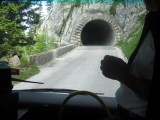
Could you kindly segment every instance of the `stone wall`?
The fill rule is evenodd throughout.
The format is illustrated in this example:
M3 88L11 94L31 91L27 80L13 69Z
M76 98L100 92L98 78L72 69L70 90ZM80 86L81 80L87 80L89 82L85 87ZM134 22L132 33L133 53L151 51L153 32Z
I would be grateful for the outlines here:
M57 49L52 50L45 52L44 52L30 56L29 60L31 64L38 65L43 65L60 56L70 51L75 48L75 45L71 44L66 46L65 46L57 48Z

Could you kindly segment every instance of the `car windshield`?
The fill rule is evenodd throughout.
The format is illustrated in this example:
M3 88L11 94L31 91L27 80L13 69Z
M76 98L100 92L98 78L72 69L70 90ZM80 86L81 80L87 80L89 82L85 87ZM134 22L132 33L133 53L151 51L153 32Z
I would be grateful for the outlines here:
M105 55L112 55L121 58L126 62L135 48L140 37L143 27L145 17L147 12L143 0L39 0L35 1L27 0L16 0L16 2L11 0L2 0L0 3L0 61L5 61L12 69L12 82L14 90L32 90L37 89L47 91L61 90L62 92L76 90L81 90L90 91L105 96L114 97L117 89L119 88L120 84L117 80L112 80L104 76L100 68L101 61ZM19 69L19 75L17 72Z

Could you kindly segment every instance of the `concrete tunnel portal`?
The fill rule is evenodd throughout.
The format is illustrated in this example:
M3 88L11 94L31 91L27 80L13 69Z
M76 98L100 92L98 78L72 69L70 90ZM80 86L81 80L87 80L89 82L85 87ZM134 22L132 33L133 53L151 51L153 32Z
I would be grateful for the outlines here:
M110 45L108 44L112 43L113 38L114 34L113 36L113 31L110 25L110 24L103 20L99 20L99 19L97 20L93 20L87 23L83 28L81 34L81 41L83 45Z

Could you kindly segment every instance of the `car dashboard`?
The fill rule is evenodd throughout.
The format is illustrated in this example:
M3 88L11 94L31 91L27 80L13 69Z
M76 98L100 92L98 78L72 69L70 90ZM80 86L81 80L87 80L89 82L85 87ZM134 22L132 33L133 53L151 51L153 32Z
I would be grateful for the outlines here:
M69 94L67 93L62 93L46 92L42 92L20 91L14 91L17 92L19 96L18 109L18 120L31 120L35 119L42 120L49 120L53 119L58 120L59 118L59 111L63 101L64 101ZM101 120L105 118L106 118L106 114L105 114L103 109L100 103L95 99L91 96L87 95L78 95L73 97L66 103L61 117L61 119L92 119ZM115 111L117 106L117 102L115 98L113 97L106 97L100 96L101 99L109 109L111 113L115 113L113 112Z

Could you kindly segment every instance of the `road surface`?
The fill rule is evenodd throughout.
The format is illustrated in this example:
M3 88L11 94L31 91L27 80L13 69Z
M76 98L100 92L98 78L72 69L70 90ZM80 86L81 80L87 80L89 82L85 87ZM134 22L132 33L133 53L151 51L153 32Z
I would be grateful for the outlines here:
M79 46L73 50L43 66L40 66L40 73L36 75L29 79L30 81L43 82L44 84L22 83L20 83L14 86L14 89L23 89L44 88L63 88L67 89L84 90L90 91L92 92L104 94L106 96L113 97L115 96L115 92L119 86L119 82L107 78L102 75L102 73L100 69L100 62L106 54L107 55L111 55L119 57L124 59L122 53L117 48L109 46Z

